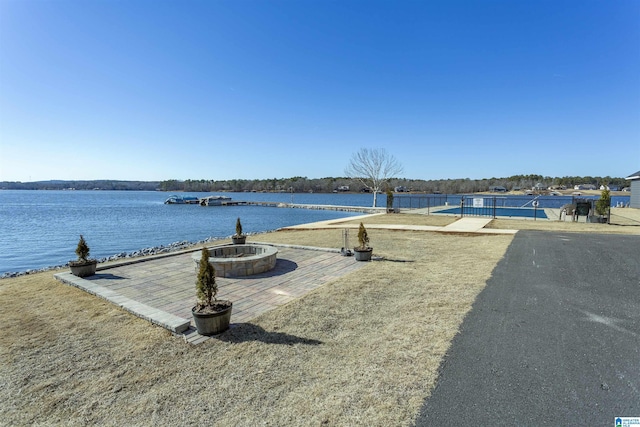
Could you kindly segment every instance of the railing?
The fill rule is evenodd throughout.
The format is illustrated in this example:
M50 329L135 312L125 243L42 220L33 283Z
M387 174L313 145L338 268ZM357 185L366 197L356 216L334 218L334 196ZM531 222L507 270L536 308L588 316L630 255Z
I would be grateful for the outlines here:
M459 203L460 196L452 195L439 195L411 195L407 196L401 195L395 195L394 200L393 207L403 209L428 209L431 207L440 206L444 206L452 203L456 198Z
M589 222L599 217L595 214L595 203L600 196L569 195L565 196L515 195L488 195L470 194L466 195L438 194L394 194L393 209L415 210L420 209L422 214L444 213L457 215L489 217L493 218L507 216L523 216L531 219L546 218L545 208L558 210L568 204L580 204L579 217L590 215ZM629 206L629 196L612 196L608 215L605 215L607 222L611 224L640 227L640 222L632 215L626 216L624 209L618 209L615 214L610 211L611 207L619 208ZM589 206L586 212L584 206L585 201ZM572 215L564 216L566 221ZM562 219L562 214L557 218Z
M540 206L540 202L537 197L521 206L514 206L514 201L500 196L481 197L475 196L465 196L461 199L460 216L471 216L496 218L499 216L512 216L533 218L534 220L538 218L548 218Z
M579 196L575 195L559 196L547 196L533 195L529 196L521 195L490 195L460 194L441 194L419 194L403 195L395 194L393 207L404 209L421 209L444 206L460 206L460 202L462 198L466 199L481 198L494 201L497 207L532 208L534 200L538 202L538 208L559 208L566 204L573 204L578 199L598 200L599 196ZM611 197L611 205L616 206L622 202L625 206L628 201L628 197ZM624 199L624 202L619 201L618 199Z
M453 214L464 216L475 216L496 218L498 216L518 216L536 219L547 217L543 208L551 208L558 209L567 204L574 204L585 197L573 196L546 196L476 195L397 195L394 199L394 208L427 210L423 213L429 214L437 212ZM586 198L591 201L595 198Z

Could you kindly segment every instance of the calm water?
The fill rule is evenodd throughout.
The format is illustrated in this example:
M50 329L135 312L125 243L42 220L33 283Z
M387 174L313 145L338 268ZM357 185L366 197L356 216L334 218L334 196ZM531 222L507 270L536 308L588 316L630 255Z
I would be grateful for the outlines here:
M235 233L236 218L240 216L245 233L265 232L286 226L358 215L353 213L318 210L275 208L250 206L218 207L201 207L197 205L164 205L164 200L171 194L160 192L99 191L0 191L0 274L65 264L76 257L74 252L80 234L84 235L90 245L92 258L102 258L121 253L183 241L197 242L212 237L227 237ZM372 194L297 194L223 193L237 200L274 201L323 204L358 206L371 206ZM189 193L200 197L217 193Z
M245 233L264 232L287 226L352 216L359 214L333 211L246 206L218 207L202 207L195 205L166 205L162 203L171 193L122 191L10 191L0 191L0 273L23 271L65 264L75 258L75 249L80 234L84 235L90 245L92 258L100 258L181 241L197 242L210 238L223 238L234 234L236 218L240 216ZM218 194L229 196L236 200L281 202L303 204L320 204L344 206L371 206L373 198L372 194L240 193L184 193L200 197ZM396 195L394 205L406 208L417 208L447 204L455 206L460 202L461 195L414 196ZM531 203L532 196L499 197L498 206L520 207ZM571 201L571 197L539 198L540 207L558 207ZM614 197L611 204L628 203L630 197L618 198ZM386 206L386 197L382 193L378 198L378 206Z

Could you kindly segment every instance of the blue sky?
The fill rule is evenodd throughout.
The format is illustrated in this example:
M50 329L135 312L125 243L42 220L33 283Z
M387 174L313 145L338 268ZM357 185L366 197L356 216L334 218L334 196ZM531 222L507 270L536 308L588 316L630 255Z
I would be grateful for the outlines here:
M0 0L0 180L95 179L153 180L178 179L246 179L342 176L351 155L362 147L387 149L404 167L403 177L416 179L485 178L527 174L554 176L626 176L640 169L640 1L516 1L350 1L299 0L295 1L88 1Z

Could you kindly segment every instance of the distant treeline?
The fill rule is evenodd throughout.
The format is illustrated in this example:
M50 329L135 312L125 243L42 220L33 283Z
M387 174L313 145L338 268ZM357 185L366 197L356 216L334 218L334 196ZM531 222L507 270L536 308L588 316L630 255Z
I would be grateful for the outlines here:
M0 182L0 189L11 190L67 190L71 189L80 190L137 190L142 191L149 190L151 191L159 189L160 181L129 181L107 180L66 181L60 180L52 180L50 181L22 182Z
M292 177L255 180L236 179L232 180L205 180L127 181L106 180L88 181L44 181L21 183L23 182L0 182L0 189L37 190L61 190L65 189L86 190L158 190L172 192L285 192L325 192L344 191L359 192L365 190L358 181L344 177L332 177L312 179L305 177ZM545 187L556 186L565 186L567 189L579 184L606 185L622 188L628 186L630 182L623 178L601 177L551 177L539 175L517 175L506 178L493 178L476 180L468 179L425 180L409 179L391 179L389 185L392 190L399 186L405 191L431 193L439 192L450 194L487 191L491 187L501 186L508 190L521 189L529 189L539 184Z
M465 179L430 180L404 179L391 179L389 185L392 190L400 186L406 191L431 193L438 192L450 194L487 191L490 187L501 186L509 190L518 189L529 189L539 184L545 187L563 185L569 188L581 184L605 185L623 187L628 186L629 182L623 178L601 177L547 177L540 175L518 175L506 178L494 178L477 180ZM159 188L164 191L209 192L231 191L236 192L256 191L261 192L324 192L343 191L347 186L351 192L364 191L363 185L354 179L343 177L332 177L313 179L305 177L295 177L291 178L279 178L256 180L225 180L221 181L209 180L170 180L161 182Z

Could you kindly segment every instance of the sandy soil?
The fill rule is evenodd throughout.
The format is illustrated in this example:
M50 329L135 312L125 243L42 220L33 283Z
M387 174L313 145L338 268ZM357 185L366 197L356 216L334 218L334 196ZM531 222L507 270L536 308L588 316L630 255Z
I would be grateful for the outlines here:
M56 282L50 272L0 280L0 320L5 327L0 339L0 425L180 425L184 424L297 426L302 425L406 426L412 423L437 378L438 367L464 317L513 238L509 236L465 236L421 232L369 230L375 257L381 257L356 273L338 279L304 297L245 324L238 324L220 337L195 346L82 291ZM260 241L340 248L341 230L278 231L260 236ZM623 212L630 225L620 226L542 221L506 221L506 228L551 227L546 229L582 232L620 230L639 235L634 209ZM419 215L381 215L366 221L419 221L424 225L441 225L442 217ZM501 226L502 220L495 220L491 226Z

